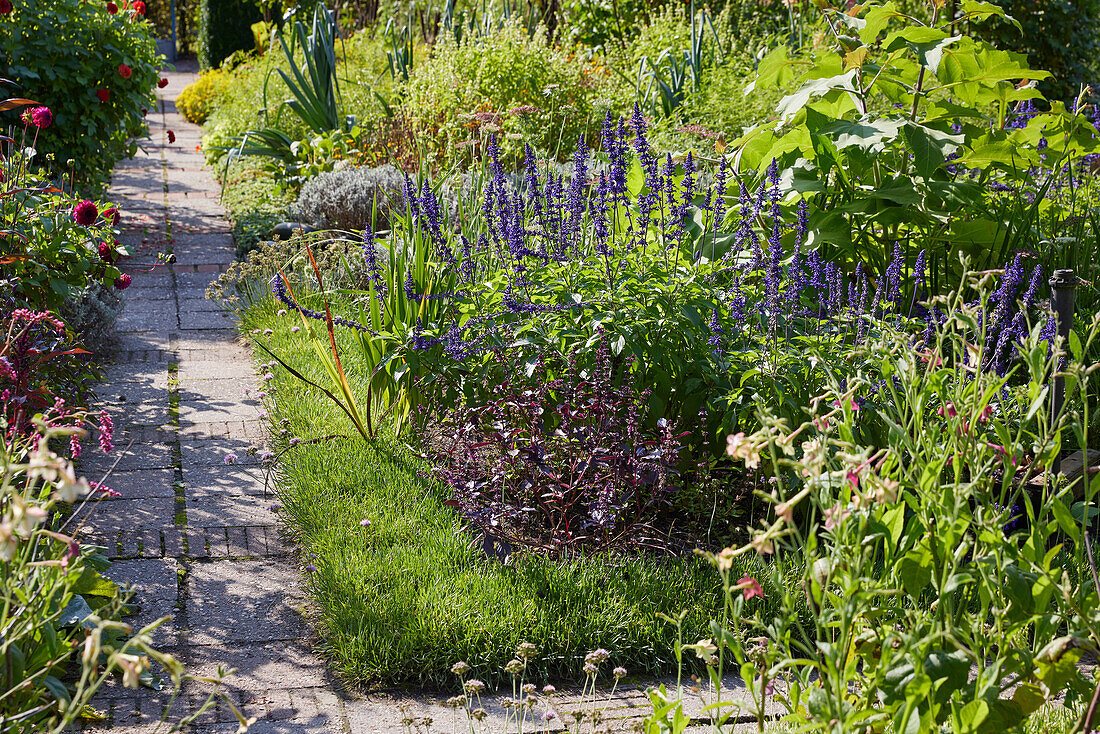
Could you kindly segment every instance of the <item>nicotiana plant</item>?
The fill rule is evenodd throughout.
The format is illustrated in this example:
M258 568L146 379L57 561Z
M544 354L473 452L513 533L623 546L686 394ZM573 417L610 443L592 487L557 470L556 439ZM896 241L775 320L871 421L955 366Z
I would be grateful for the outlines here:
M1100 318L1093 318L1084 337L1052 346L1040 336L1041 324L1032 325L1012 367L1004 374L982 369L988 342L971 338L989 326L986 310L954 293L939 304L943 317L928 339L916 341L911 333L885 328L861 349L878 370L840 377L834 374L797 424L780 418L763 403L759 431L729 436L728 454L771 475L770 489L761 495L773 511L747 544L707 555L719 570L728 595L724 615L712 623L713 636L690 646L706 663L716 687L727 669L740 673L752 703L742 705L720 695L711 710L717 723L747 712L763 724L775 715L804 731L995 732L1018 726L1047 702L1063 699L1070 708L1092 697L1094 684L1075 663L1100 640L1100 606L1090 539L1095 530L1097 480L1088 476L1068 483L1049 470L1060 449L1088 441L1088 411L1064 408L1052 416L1050 381L1055 372L1064 376L1071 395L1084 400L1095 369L1080 360L1100 332ZM759 578L730 576L733 559L753 553L764 559ZM653 733L677 716L676 696L661 691L661 714L648 723ZM765 616L751 599L766 593L776 595L780 612ZM868 444L863 434L872 423L885 440ZM882 398L860 404L866 394Z

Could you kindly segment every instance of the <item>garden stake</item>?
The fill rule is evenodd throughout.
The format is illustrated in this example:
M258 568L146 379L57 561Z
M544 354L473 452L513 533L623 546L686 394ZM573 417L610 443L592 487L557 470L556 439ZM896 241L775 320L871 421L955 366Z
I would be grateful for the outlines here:
M1075 289L1078 282L1073 269L1057 269L1048 281L1051 288L1051 308L1055 316L1057 327L1057 332L1064 340L1068 340L1072 328L1075 304ZM1057 421L1064 403L1065 378L1056 370L1053 383L1052 422ZM1061 467L1061 450L1054 460L1053 473L1057 476Z

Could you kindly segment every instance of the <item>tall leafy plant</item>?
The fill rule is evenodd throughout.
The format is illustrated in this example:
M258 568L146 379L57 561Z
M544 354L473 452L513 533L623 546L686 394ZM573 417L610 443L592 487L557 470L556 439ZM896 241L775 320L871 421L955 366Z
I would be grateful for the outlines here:
M651 117L672 117L683 104L687 94L699 91L708 69L723 62L722 44L710 14L704 9L696 21L693 1L690 12L691 30L688 49L668 48L654 61L646 56L639 64L637 86L637 100L649 110Z
M739 167L761 170L777 159L784 170L784 188L811 202L811 243L882 268L897 240L930 251L935 279L965 253L1001 260L1012 237L1012 223L1000 221L989 205L991 188L1028 183L1038 177L1036 207L1046 193L1043 171L1054 171L1096 147L1095 131L1078 106L1045 101L1033 82L1050 77L1048 72L1030 69L1024 57L965 34L963 29L994 17L1013 23L998 6L975 0L964 0L957 18L942 18L942 6L932 2L927 22L906 14L893 2L857 6L848 12L828 7L822 11L828 45L809 54L793 54L782 45L762 61L749 91L798 83L797 89L779 102L777 122L756 126L736 142ZM1021 108L1045 111L1017 114Z
M280 34L278 38L287 69L274 69L291 96L281 103L273 123L266 117L269 77L264 87L265 127L248 131L233 140L239 141L227 157L226 168L235 157L251 155L274 159L293 168L300 141L295 140L278 126L284 109L289 109L311 132L321 135L335 131L347 131L354 123L354 118L341 118L336 41L340 33L334 15L322 5L315 7L311 26L297 19L288 34ZM301 66L298 61L299 53L302 58Z

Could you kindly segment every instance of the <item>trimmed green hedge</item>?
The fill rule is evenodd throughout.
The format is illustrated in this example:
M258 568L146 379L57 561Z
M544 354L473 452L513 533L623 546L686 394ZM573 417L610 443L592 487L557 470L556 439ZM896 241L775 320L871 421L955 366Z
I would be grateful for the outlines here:
M198 56L201 67L205 69L217 67L226 58L238 50L251 50L255 43L251 28L252 24L262 21L263 16L255 0L200 0L199 15L199 47Z

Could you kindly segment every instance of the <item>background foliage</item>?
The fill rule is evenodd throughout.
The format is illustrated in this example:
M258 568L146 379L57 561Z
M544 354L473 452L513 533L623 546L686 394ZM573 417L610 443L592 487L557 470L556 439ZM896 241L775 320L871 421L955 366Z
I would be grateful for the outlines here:
M152 91L158 79L158 58L148 22L125 9L110 15L105 4L83 0L15 0L13 12L0 18L0 77L19 81L18 93L52 109L55 117L54 129L38 143L38 165L47 164L54 175L73 168L78 186L94 188L104 185L115 163L136 151L136 140L147 134L143 114L154 105ZM120 63L130 67L132 75L125 79L119 72ZM104 103L97 98L98 90L107 90L110 99ZM15 113L6 113L9 123Z

